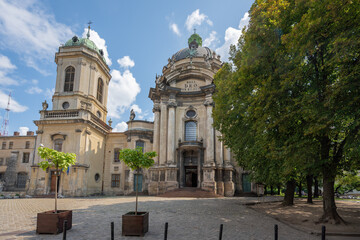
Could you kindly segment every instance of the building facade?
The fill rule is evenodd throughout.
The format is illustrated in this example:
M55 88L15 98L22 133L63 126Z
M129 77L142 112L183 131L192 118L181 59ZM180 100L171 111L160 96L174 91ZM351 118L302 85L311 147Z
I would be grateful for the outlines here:
M44 195L52 193L58 183L60 194L70 196L84 196L100 194L113 195L125 195L134 192L137 177L139 191L153 195L185 187L198 188L226 196L232 196L237 192L259 192L257 184L251 183L246 172L234 162L231 152L218 138L222 135L213 128L212 110L214 106L212 98L215 88L213 77L221 66L220 56L210 49L202 46L202 39L196 32L189 38L187 47L174 54L163 68L162 75L156 77L155 86L149 90L149 98L153 101L154 122L136 120L133 112L128 123L128 130L124 132L112 132L111 121L106 124L108 87L111 80L110 70L106 63L102 52L89 38L89 32L87 38L74 37L60 47L55 56L57 67L57 76L51 111L45 101L40 112L40 119L34 122L38 128L36 137L33 141L33 149L43 145L60 151L76 153L78 162L73 166L55 182L54 170L43 171L37 166L41 160L36 153L28 173L30 177L27 189L29 195ZM155 159L155 165L136 174L118 160L118 151L125 148L134 148L138 146L142 147L144 151L155 151L159 154Z

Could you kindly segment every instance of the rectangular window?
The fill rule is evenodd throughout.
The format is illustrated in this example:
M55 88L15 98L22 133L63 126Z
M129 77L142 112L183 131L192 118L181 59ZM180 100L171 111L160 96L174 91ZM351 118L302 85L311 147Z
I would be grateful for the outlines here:
M3 142L2 145L2 149L6 149L6 142Z
M26 141L25 148L25 149L29 149L30 147L30 141Z
M13 149L13 142L9 142L9 149Z
M119 157L119 153L120 149L119 148L115 148L114 151L114 162L120 162Z
M120 187L120 174L112 174L111 177L112 175L111 182L111 187L117 188Z
M23 153L23 161L21 162L25 163L29 163L30 153Z

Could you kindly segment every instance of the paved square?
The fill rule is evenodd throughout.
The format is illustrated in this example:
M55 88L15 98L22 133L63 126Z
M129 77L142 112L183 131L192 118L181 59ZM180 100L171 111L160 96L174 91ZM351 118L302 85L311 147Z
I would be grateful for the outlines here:
M202 199L186 198L163 198L147 197L140 197L139 210L150 212L150 220L149 231L144 238L126 237L121 237L121 215L129 211L133 211L135 207L135 197L112 197L90 198L77 198L59 199L59 209L73 209L73 228L67 232L67 239L110 239L110 224L113 220L115 227L115 239L163 239L165 221L169 223L168 238L177 240L186 239L218 239L220 224L224 224L223 239L244 239L248 240L257 239L261 240L268 239L274 239L274 223L279 225L279 239L320 239L319 235L315 236L296 230L273 219L246 207L243 203L258 200L258 198L246 198L242 197ZM0 239L62 239L62 234L56 235L36 235L35 231L36 225L36 213L53 209L54 199L33 199L6 199L0 200ZM270 198L259 198L260 201L274 200Z

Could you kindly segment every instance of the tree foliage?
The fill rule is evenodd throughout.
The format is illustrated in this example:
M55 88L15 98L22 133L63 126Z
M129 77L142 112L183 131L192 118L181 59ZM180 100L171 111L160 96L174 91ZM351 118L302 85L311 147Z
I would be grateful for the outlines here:
M119 159L125 163L131 170L137 170L141 168L147 168L151 167L154 163L154 162L153 158L157 156L156 152L149 152L143 153L142 148L140 147L135 148L137 149L124 149L119 152Z
M232 47L230 53L233 64L225 64L215 76L216 92L214 98L216 106L213 112L214 126L224 135L223 139L236 155L238 162L248 170L253 170L256 180L268 183L278 179L290 181L300 172L312 175L322 174L324 185L324 212L323 221L341 222L341 218L337 215L333 196L335 176L343 169L352 169L359 166L360 92L359 78L360 74L359 56L360 42L360 6L359 1L339 0L318 1L314 0L288 0L270 1L256 0L249 13L251 17L248 28L244 30L237 47Z
M67 153L61 152L48 148L42 146L38 148L38 153L41 158L45 160L41 162L40 161L39 165L44 171L50 168L62 169L65 173L69 166L76 164L76 154L74 153Z

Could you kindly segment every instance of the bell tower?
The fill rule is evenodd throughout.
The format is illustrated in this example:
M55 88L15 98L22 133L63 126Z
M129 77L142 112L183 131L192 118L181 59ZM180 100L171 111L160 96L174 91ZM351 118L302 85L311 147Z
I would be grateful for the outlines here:
M110 72L103 55L103 51L96 46L94 42L90 40L90 25L86 39L75 36L60 47L55 56L55 61L57 65L57 74L55 86L55 92L52 99L52 110L48 109L48 105L45 101L40 112L40 119L33 122L38 126L36 148L41 144L45 146L59 151L75 153L77 157L76 162L66 174L62 174L59 181L62 183L58 193L66 195L82 196L101 193L102 187L103 172L106 136L110 133L112 128L106 123L108 86L111 78ZM53 179L54 169L45 172L39 169L38 164L42 159L36 155L32 169L29 191L30 194L49 194L53 192L55 184Z
M59 110L84 109L88 110L98 118L105 122L107 113L107 102L108 88L111 77L109 72L110 70L106 63L102 49L98 49L94 42L89 39L90 35L90 26L89 24L87 36L86 38L79 38L76 36L66 42L64 46L61 46L55 56L55 61L57 64L57 74L55 90L52 101L53 101L53 110Z

